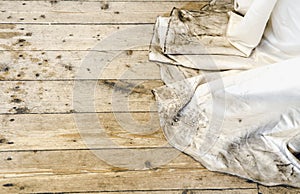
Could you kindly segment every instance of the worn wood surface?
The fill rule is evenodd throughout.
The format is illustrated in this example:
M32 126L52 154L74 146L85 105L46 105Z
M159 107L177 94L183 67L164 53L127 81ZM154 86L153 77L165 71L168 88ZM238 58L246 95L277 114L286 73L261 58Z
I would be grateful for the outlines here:
M97 139L105 138L105 135L120 146L139 147L165 147L167 143L160 128L157 113L88 113L78 113L75 115L71 113L69 114L24 114L0 115L1 125L1 139L0 147L2 151L32 150L85 149L87 148L80 135L83 131L80 131L76 125L76 121L80 120L83 126L89 126L89 122L92 116L96 116L99 120L99 127L101 122L101 127L105 130L105 134L100 135ZM137 134L132 133L135 127L133 124L129 124L135 120L137 126L142 125L149 127L149 131ZM116 148L116 146L104 145L100 141L98 146L96 142L92 148ZM120 122L124 117L127 122ZM140 132L139 128L134 131Z
M298 194L300 193L300 189L290 187L286 186L267 187L265 186L259 185L259 193L264 194L280 194L278 193L283 194Z
M163 15L168 16L170 11L173 7L198 10L208 3L208 1L196 1L184 3L182 2L154 2L156 1L148 2L147 1L141 2L109 2L105 1L99 2L92 1L88 2L80 1L30 1L26 2L20 1L6 1L0 3L2 13L0 19L2 23L37 23L41 24L56 23L70 23L74 24L89 23L97 24L116 23L118 24L123 23L154 23L157 16ZM30 8L30 12L26 11Z
M46 1L42 0L10 1L0 1L0 99L0 193L43 193L47 192L86 193L172 193L234 193L249 194L258 193L257 184L232 176L208 171L190 157L180 153L168 145L160 128L154 98L150 90L162 85L157 64L148 61L148 47L152 34L153 23L158 15L167 16L173 7L198 10L207 4L207 0L194 1L134 0L90 0L86 1L72 0L56 0ZM269 188L259 187L260 192L266 193L276 191ZM140 170L135 170L125 167L131 163L137 165ZM130 28L135 29L133 34L121 34ZM224 0L224 6L232 1ZM283 192L292 190L283 188ZM117 37L112 34L117 33Z
M0 51L0 56L1 60L0 67L0 80L62 80L85 79L146 79L144 80L160 79L159 68L155 63L148 61L148 51L132 50L127 50L125 51L109 51L105 52L89 51ZM93 55L105 58L107 54L110 55L116 54L116 57L107 63L99 63L96 61L92 61L88 63L82 62L89 54ZM101 68L101 73L97 73L97 69L99 72ZM35 75L39 72L39 76Z

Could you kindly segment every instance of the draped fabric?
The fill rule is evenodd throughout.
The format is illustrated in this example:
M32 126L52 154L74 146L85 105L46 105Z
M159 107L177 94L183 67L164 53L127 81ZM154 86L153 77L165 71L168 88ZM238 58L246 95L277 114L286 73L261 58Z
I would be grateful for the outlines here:
M159 64L161 68L161 76L166 85L154 90L157 101L161 125L168 142L176 148L192 156L210 170L237 175L267 185L276 185L283 184L300 187L300 84L300 21L300 1L294 0L235 0L233 6L234 10L228 13L231 8L230 4L219 2L209 5L198 11L190 11L177 9L173 10L170 17L159 17L156 22L150 48L149 58Z

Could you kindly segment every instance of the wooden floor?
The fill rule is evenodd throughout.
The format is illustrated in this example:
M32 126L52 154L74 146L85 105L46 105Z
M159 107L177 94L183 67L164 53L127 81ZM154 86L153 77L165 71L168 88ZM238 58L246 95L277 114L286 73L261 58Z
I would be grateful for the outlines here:
M101 2L97 0L83 1L70 0L32 1L9 1L0 1L0 86L1 90L0 119L0 193L154 193L205 193L237 193L247 194L262 193L300 193L300 190L284 187L265 187L234 176L210 172L188 156L177 152L168 145L159 127L154 98L150 90L161 85L158 66L147 61L147 46L141 45L132 49L118 46L128 40L124 38L110 43L113 47L97 47L106 38L117 36L112 34L133 27L145 30L143 38L151 39L151 30L157 16L167 16L173 7L192 9L202 8L207 2L202 0L196 1L125 0ZM90 56L114 56L112 61L103 68L98 65L103 62L91 60L84 62ZM160 158L172 160L170 161L155 161ZM102 123L92 123L94 117ZM137 123L127 121L132 117ZM104 139L114 143L105 144ZM145 132L143 126L150 128ZM98 128L104 129L97 133ZM129 108L124 105L129 104Z

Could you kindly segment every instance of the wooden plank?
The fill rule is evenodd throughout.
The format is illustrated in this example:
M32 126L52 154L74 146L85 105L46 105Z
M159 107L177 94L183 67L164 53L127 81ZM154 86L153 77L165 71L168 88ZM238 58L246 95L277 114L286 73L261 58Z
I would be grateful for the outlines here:
M95 141L93 145L89 144L89 148L108 148L131 147L166 147L167 143L162 132L159 125L159 121L157 113L103 113L83 114L80 113L76 114L28 114L6 115L0 115L0 147L1 151L34 150L46 150L69 149L88 149L84 138L84 134L92 133ZM104 139L110 140L117 145L105 144ZM90 124L93 120L95 116L98 120L94 123ZM103 133L95 134L101 129L105 130ZM85 130L90 129L90 132ZM85 127L83 130L81 126Z
M88 2L80 1L26 1L28 2L20 1L6 1L0 3L2 13L0 16L1 23L33 23L44 24L53 23L57 24L61 23L65 24L66 23L78 24L85 23L99 23L103 24L122 23L154 23L157 16L168 16L173 7L188 9L199 10L203 7L208 4L208 1L178 2L157 2L153 1L135 2L110 2L106 1L100 2L96 2L92 1Z
M89 80L79 81L4 81L0 82L0 86L1 90L0 97L2 101L0 105L0 113L50 113L83 112L110 112L151 111L155 111L157 108L154 96L151 92L152 89L162 86L162 82L158 80Z
M104 2L169 2L171 1L163 0L107 0ZM81 0L23 0L26 1L41 1L39 2L45 1L49 1L49 2L53 1L57 1L58 2L53 2L54 4L60 2L65 2L69 1L72 2L83 1ZM103 0L85 0L85 2L103 2ZM15 1L19 2L21 0L0 0L0 2ZM172 0L172 2L182 2L184 1L182 0ZM187 0L183 2L194 2L196 0ZM200 1L206 2L209 0L198 0ZM228 0L218 0L221 1L230 1Z
M286 186L282 186L268 187L260 185L259 186L259 193L264 194L279 194L277 193L284 194L298 194L300 193L300 189L298 188L294 188Z
M16 178L5 177L0 180L0 186L1 184L3 193L8 193L31 192L35 193L40 192L74 192L111 191L146 190L155 190L186 189L233 189L231 188L240 189L242 188L253 189L257 188L255 183L249 183L243 179L218 173L210 172L204 169L202 170L178 169L155 169L157 170L145 171L133 171L115 172L93 173L62 175L53 175L51 176L47 175L27 176Z
M257 194L257 189L230 189L212 190L202 190L184 189L179 189L175 190L171 190L173 191L167 190L155 191L151 190L145 191L135 191L121 192L123 191L115 192L110 192L110 194L133 194L131 193L138 194L149 194L147 193L154 194L195 194ZM99 194L104 192L92 192Z
M89 51L0 51L0 56L1 60L0 67L0 80L58 80L81 79L160 79L159 67L154 63L148 61L148 51L127 50L125 51L109 51L105 52ZM114 56L109 62L106 56ZM40 73L37 78L36 73ZM103 63L100 62L102 57Z
M127 168L120 167L124 157L127 158L132 156L124 154L125 150L119 158L119 164L109 164L102 158L97 156L90 150L59 150L55 151L43 151L9 152L0 152L0 177L21 177L26 174L26 176L41 175L49 174L50 175L56 174L95 173L127 171ZM190 169L199 170L204 168L199 162L195 161L190 157L181 153L168 160L154 166L145 166L145 169L153 168L158 169ZM135 160L140 160L142 164L145 162L145 158L140 157L136 157ZM161 150L161 152L167 153L171 148ZM140 152L145 151L151 152L151 149L141 149ZM114 153L115 149L111 149L108 151ZM149 165L150 161L146 164Z
M153 32L153 25L85 25L46 25L4 24L0 24L0 50L75 50L98 50L98 51L135 49L136 50L148 50L149 45Z

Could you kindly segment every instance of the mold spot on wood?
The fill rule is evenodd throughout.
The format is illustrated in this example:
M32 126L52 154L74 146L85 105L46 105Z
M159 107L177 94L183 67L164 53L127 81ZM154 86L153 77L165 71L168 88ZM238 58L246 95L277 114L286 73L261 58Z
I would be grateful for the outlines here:
M7 139L6 139L2 137L0 139L0 144L2 144L7 143Z
M151 162L147 160L146 162L145 160L145 167L150 169L151 168L152 168Z
M74 68L70 65L66 65L64 66L66 70L72 71L73 69Z
M8 16L7 19L11 19L12 17L13 16Z
M46 17L46 16L42 14L41 16L40 14L40 18L41 18L45 19Z
M10 69L7 65L3 64L0 64L0 71L3 72L8 72Z
M23 114L28 113L31 111L26 107L22 107L18 108L14 107L13 108L17 114Z
M50 0L51 5L54 5L58 3L58 1L56 0Z
M12 157L7 157L7 159L5 160L11 161L12 159Z
M132 55L133 53L133 51L131 50L127 50L126 53L128 55Z
M7 183L2 185L4 186L2 187L13 187L15 185L11 183Z
M76 111L72 109L67 112L71 113L75 113Z
M109 4L105 2L101 2L101 8L102 10L106 10L109 9Z
M32 32L28 32L24 35L27 36L32 36Z
M24 39L18 39L18 42L21 43L26 42L26 40Z
M10 101L13 103L21 103L23 101L20 99L16 98Z
M119 11L115 11L114 14L120 14L120 12Z

